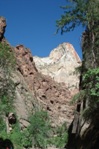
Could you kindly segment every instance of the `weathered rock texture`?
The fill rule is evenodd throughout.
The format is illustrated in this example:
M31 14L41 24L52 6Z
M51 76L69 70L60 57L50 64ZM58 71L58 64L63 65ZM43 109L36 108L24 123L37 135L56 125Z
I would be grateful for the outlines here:
M43 59L37 58L32 56L30 50L26 48L22 45L19 45L15 47L11 47L15 54L16 60L17 62L16 69L12 74L12 79L14 83L16 88L15 91L15 99L14 104L17 115L22 128L27 127L28 123L29 125L28 119L29 115L34 112L36 108L40 109L41 108L47 110L49 113L52 123L54 126L59 125L65 122L67 122L68 126L71 122L73 118L73 111L74 107L70 105L72 94L68 87L69 85L69 87L78 85L78 76L72 74L75 68L75 67L79 66L80 59L74 49L72 45L68 43L64 43L52 51L49 57L50 58L41 58ZM8 43L7 42L4 37L4 35L6 24L6 20L2 17L0 17L0 41ZM41 74L38 70L42 72L44 74ZM73 94L77 91L75 90L74 89ZM57 80L58 82L55 81Z
M70 106L71 96L72 96L70 91L68 89L64 83L58 83L54 81L51 77L47 76L44 75L39 72L38 71L36 67L32 56L30 50L21 45L16 46L15 48L10 46L4 37L4 35L6 24L6 20L2 17L0 17L0 42L6 42L11 48L14 51L16 59L17 64L16 65L16 70L12 72L12 79L15 85L15 97L14 104L18 119L21 125L21 128L27 127L28 123L29 125L28 118L32 112L33 113L38 107L38 109L42 108L48 111L52 121L53 126L54 125L58 125L66 121L68 125L70 124L73 118L73 111L74 107L72 106ZM54 59L55 59L53 53L51 54L53 58ZM56 59L55 62L57 61Z
M80 67L81 61L78 55L73 47L70 43L64 43L62 44L61 44L56 48L52 50L49 56L49 57L42 58L38 57L34 57L34 61L39 72L41 72L41 73L52 77L55 81L60 82L64 82L68 87L70 89L78 88L79 84L79 78L77 74L76 72L75 74L75 67L76 69L79 65Z
M62 124L67 121L67 125L68 127L71 123L74 117L73 110L74 112L74 106L70 105L71 99L74 94L78 91L79 78L78 75L74 74L75 68L79 66L81 62L79 57L75 51L72 45L68 43L65 43L61 44L51 52L49 57L45 58L33 57L31 54L30 50L21 45L16 46L15 48L10 46L10 44L5 40L4 35L6 24L6 20L2 17L0 17L0 42L4 43L5 41L11 48L11 51L9 52L14 51L14 52L16 59L16 69L12 72L12 76L11 76L15 86L15 94L14 105L17 117L14 117L15 122L16 121L18 120L22 129L23 129L29 125L29 116L35 112L35 110L43 109L47 110L50 116L53 128L54 127ZM7 129L10 133L10 128L12 128L13 127L9 127L9 120L11 120L12 122L13 117L10 117L12 119L9 119L10 118L6 116L6 123ZM2 72L2 69L0 69L0 77L5 79ZM0 82L0 88L4 82L2 82L4 81ZM12 113L13 114L11 110L10 112ZM52 149L54 149L53 146Z
M5 30L6 25L6 21L4 17L0 17L0 40L3 38Z
M14 81L16 84L16 96L17 100L15 102L16 110L21 120L26 119L27 119L28 113L34 109L37 103L37 107L41 107L45 109L49 112L51 119L54 125L60 124L66 121L69 125L73 117L73 106L70 106L71 97L71 93L66 86L62 83L58 83L56 82L48 76L43 75L37 71L34 61L29 49L26 48L22 45L20 45L15 48L14 49L16 55L17 61L17 70L16 74L13 74ZM27 93L27 97L26 95ZM30 96L31 94L31 98Z

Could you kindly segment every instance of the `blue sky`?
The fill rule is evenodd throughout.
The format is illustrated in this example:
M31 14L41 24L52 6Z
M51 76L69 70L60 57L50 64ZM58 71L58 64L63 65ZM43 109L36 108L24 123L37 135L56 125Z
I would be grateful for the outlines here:
M56 20L58 20L63 13L63 10L59 8L67 3L66 2L65 0L0 0L0 16L4 16L5 17L7 21L7 25L5 35L6 39L9 41L12 46L15 46L19 44L23 44L23 45L31 50L32 54L32 55L36 55L42 57L48 56L51 50L55 48L60 44L64 42L68 42L72 44L80 57L82 57L81 46L80 48L81 35L83 31L82 27L78 27L73 31L62 35L59 33L55 35L56 29Z

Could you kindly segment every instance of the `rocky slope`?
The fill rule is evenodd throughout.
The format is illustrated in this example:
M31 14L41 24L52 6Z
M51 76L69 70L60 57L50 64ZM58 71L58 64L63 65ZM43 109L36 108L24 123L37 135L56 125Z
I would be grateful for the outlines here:
M38 72L35 66L35 64L33 60L33 58L29 50L22 45L20 45L15 48L14 49L17 59L17 69L16 76L14 73L14 80L16 84L16 95L17 101L15 105L16 106L18 115L20 115L21 119L25 117L26 118L27 113L28 109L32 111L36 104L41 107L47 110L49 113L51 117L52 121L54 125L64 123L66 120L69 125L73 117L73 106L70 106L71 97L71 93L65 85L61 83L60 84L54 81L49 76L45 76ZM27 94L27 98L25 95ZM31 97L28 96L32 95L31 96ZM21 106L20 104L21 102Z
M53 125L57 125L61 124L66 121L68 125L70 124L73 118L73 111L74 107L70 105L72 94L72 93L69 89L69 87L73 86L77 86L79 81L77 76L72 74L75 68L75 67L79 66L80 60L72 45L68 43L63 43L56 48L51 52L49 57L40 59L40 58L32 56L30 50L26 48L22 45L19 45L15 47L16 48L12 47L10 48L14 51L17 63L16 69L13 73L13 77L12 78L16 87L15 91L16 95L15 101L14 103L17 115L22 128L27 126L28 124L28 118L29 114L34 112L35 108L41 108L45 109L49 112ZM4 37L4 34L6 25L6 21L2 16L0 19L0 42L5 42L8 44ZM73 95L76 91L78 90L73 90ZM55 81L57 80L58 82Z
M69 125L72 120L73 116L73 111L74 107L70 105L72 95L74 95L78 90L77 86L79 82L79 80L78 76L73 74L74 71L76 67L80 65L80 59L71 44L65 43L56 48L56 49L50 53L50 58L43 58L43 62L42 60L38 58L39 60L39 64L38 61L35 57L32 57L30 50L26 48L22 45L18 45L14 50L16 55L17 61L17 72L21 74L21 79L26 85L28 89L24 89L26 93L26 90L30 92L33 97L32 98L32 99L36 99L35 101L29 100L26 99L26 107L21 108L20 103L21 102L23 106L24 105L22 101L17 102L17 111L20 111L18 114L19 115L23 113L19 109L25 109L23 110L29 109L33 110L33 105L37 104L48 111L52 120L53 124L53 125L60 124L61 124L66 121L68 125ZM42 68L43 63L44 65L43 70L45 69L46 75L42 74L40 73L42 72L38 72L37 68ZM23 85L19 81L17 88L21 84L21 88L24 88L25 85ZM46 64L45 63L46 61L48 70L44 68ZM24 115L23 117L27 117L26 116L24 116L29 114L24 114L27 112L23 111ZM54 80L53 80L52 75L52 71L55 75L53 76ZM65 50L60 48L60 47L64 46ZM57 81L59 77L59 82L54 81L56 78ZM59 74L58 72L59 67L61 70ZM67 49L69 54L65 54ZM51 78L49 75L49 70L51 73ZM69 51L69 46L71 47L70 52L70 54ZM20 90L19 91L18 89L17 94L19 94ZM72 87L72 92L69 87ZM20 97L20 100L23 100L22 97ZM22 92L21 91L20 96L22 96ZM19 95L17 95L18 97L17 98L19 99ZM29 92L28 94L27 98L29 96ZM58 58L57 54L58 55L60 56ZM66 61L66 57L67 55L67 59ZM63 67L63 68L60 67L64 66ZM17 77L18 79L18 74ZM67 80L66 78L67 75Z
M8 44L15 55L17 64L16 65L16 70L12 72L12 79L15 85L15 94L14 105L18 120L20 123L22 129L28 125L29 124L28 119L29 115L33 113L34 113L35 109L44 109L48 111L52 122L53 127L54 126L59 125L65 122L67 122L68 126L71 122L73 118L73 114L74 106L70 105L72 94L68 87L69 82L71 87L73 85L78 84L78 77L72 75L73 72L75 67L79 65L80 60L78 56L73 48L70 44L66 43L59 45L60 46L53 51L52 51L49 58L38 59L39 61L38 66L36 62L37 58L32 56L30 50L26 48L22 45L19 45L15 47L11 47L4 37L4 35L6 24L6 20L2 17L0 17L0 42L2 43L4 42ZM42 74L40 71L42 68L44 72L47 72ZM45 69L46 65L48 69L46 71ZM77 91L73 90L73 94ZM44 67L40 66L41 64L45 66ZM54 80L51 78L52 77L54 77ZM58 80L58 82L54 81L55 80ZM65 73L66 70L66 75ZM50 76L49 74L50 71Z

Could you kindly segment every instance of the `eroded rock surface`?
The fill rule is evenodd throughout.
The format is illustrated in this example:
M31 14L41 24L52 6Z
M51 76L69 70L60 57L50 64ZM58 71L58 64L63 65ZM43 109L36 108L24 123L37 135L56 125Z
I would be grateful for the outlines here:
M10 49L14 51L16 58L17 63L16 68L16 70L12 72L12 79L15 85L15 95L14 104L17 116L21 126L21 128L27 127L28 123L29 125L28 118L31 112L32 114L35 110L35 108L40 108L44 109L48 111L52 122L53 127L57 125L59 125L65 122L67 122L68 126L71 122L73 118L73 111L74 107L70 105L72 94L67 85L61 81L56 82L48 75L49 76L40 73L39 71L38 73L38 68L34 61L35 57L32 56L30 50L21 45L16 46L15 48L10 46L4 37L4 35L6 24L6 20L2 17L0 17L0 42L5 42L12 48ZM67 70L69 68L68 73L67 78L69 78L69 71L70 71L69 67L71 66L71 60L75 61L79 61L79 57L76 55L73 60L73 58L66 57L70 63L68 64L70 64L68 68L66 68L68 66L64 63L66 56L65 58L64 52L70 52L65 50L61 50L61 46L59 46L59 53L56 48L55 52L56 56L53 52L50 54L50 59L51 63L47 61L49 68L47 75L48 74L50 70L55 70L55 73L58 74L63 77L63 72L60 71L62 67ZM46 57L43 62L45 66ZM70 53L75 53L72 49ZM63 79L58 77L57 79ZM65 75L64 78L67 80ZM59 63L62 61L61 65ZM58 70L57 67L57 63L58 65ZM39 64L42 62L41 60Z
M79 83L79 75L77 75L76 71L75 73L75 68L79 67L81 65L81 61L73 46L69 43L63 43L59 45L59 46L52 50L49 56L49 57L42 58L38 57L34 57L34 61L39 72L41 72L41 73L52 77L55 81L59 82L63 82L67 85L69 89L78 89Z
M0 17L0 40L3 38L6 26L6 19L4 17Z
M18 113L19 115L22 114L22 110L21 112L20 109L24 109L23 110L23 116L25 112L26 116L27 115L25 111L27 109L33 109L33 104L37 103L38 104L40 104L37 106L42 106L42 108L46 109L49 113L52 120L54 126L55 125L60 124L66 121L67 121L67 124L71 124L70 123L73 117L73 111L74 107L72 106L70 106L71 96L71 92L67 89L65 84L55 82L51 77L43 75L40 73L38 71L35 66L35 64L33 60L33 58L29 50L22 45L20 45L15 48L14 49L17 59L17 70L20 75L20 77L22 77L17 86L17 95L18 101L20 98L20 101L17 102L17 111L20 111L20 114ZM23 92L30 92L31 94L31 98L32 98L36 98L35 99L34 103L33 103L32 99L28 100L29 93L26 100L25 98L25 102L24 101L22 97L22 91L21 92L19 87L21 83L21 90L22 90L22 79L24 83L23 88L28 88ZM28 108L25 107L24 103L27 103L28 103L27 105ZM18 77L17 75L17 79L19 79ZM31 102L29 103L27 102Z

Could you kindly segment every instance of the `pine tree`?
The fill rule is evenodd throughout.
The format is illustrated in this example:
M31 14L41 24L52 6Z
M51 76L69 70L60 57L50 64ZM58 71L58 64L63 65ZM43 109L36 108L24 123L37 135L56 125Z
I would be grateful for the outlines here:
M64 13L61 17L61 19L56 21L57 31L61 30L61 34L62 34L69 31L74 30L74 28L80 25L84 26L85 28L85 30L82 35L82 51L83 57L82 64L80 85L81 92L82 94L82 89L84 94L82 98L84 98L81 100L88 100L88 105L87 110L90 114L87 115L87 118L91 118L89 116L92 118L96 111L99 111L99 0L67 0L67 4L69 5L63 6L60 8L64 9ZM79 99L80 95L79 94L78 99L79 101Z
M72 30L77 26L81 25L85 27L85 30L82 35L82 54L83 56L81 69L80 86L80 90L78 94L74 96L74 98L77 102L77 108L75 113L73 122L69 130L69 140L67 145L66 148L70 149L72 148L77 149L81 148L83 149L87 148L87 149L99 147L98 143L99 141L97 135L98 137L99 123L99 0L67 0L68 7L67 5L62 7L64 10L64 14L62 15L60 20L56 21L57 29L57 33L60 29L61 30L61 34ZM88 133L88 129L84 132L83 137L81 135L80 137L80 132L85 122L90 122L89 132ZM91 146L88 145L90 144Z

